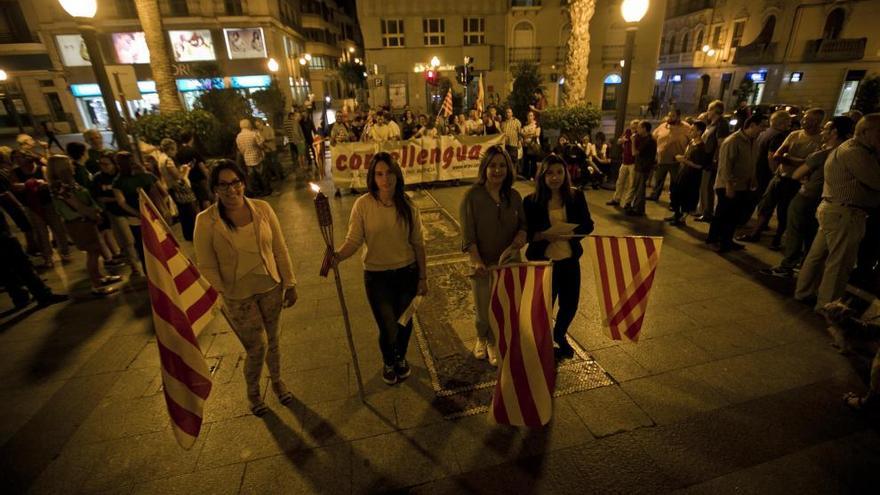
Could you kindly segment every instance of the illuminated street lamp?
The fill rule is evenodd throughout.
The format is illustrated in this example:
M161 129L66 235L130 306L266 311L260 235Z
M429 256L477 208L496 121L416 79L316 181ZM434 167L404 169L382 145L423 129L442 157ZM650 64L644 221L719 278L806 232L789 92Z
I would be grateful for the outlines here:
M92 18L97 14L97 0L58 0L63 9L77 21L77 26L83 39L101 94L110 122L111 129L114 135L118 150L131 151L131 145L120 116L105 66L103 56L98 43L96 29L91 23Z
M275 73L279 70L279 63L273 58L269 58L267 62L267 66L268 70L274 74Z
M307 63L306 59L304 57L300 57L299 60L300 65L301 65L305 66Z
M621 6L621 13L626 23L626 35L625 42L624 57L621 61L622 73L622 80L620 96L617 102L617 106L615 132L615 136L620 136L624 130L626 115L626 109L628 101L628 95L632 65L635 37L638 25L647 12L649 5L649 0L624 0Z
M354 48L353 46L348 48L348 52L353 54L354 52L355 54L355 46Z
M431 67L435 69L440 66L440 61L438 57L436 56L435 56L431 59L430 63Z
M306 61L310 62L312 60L312 56L308 53L305 53L303 57Z

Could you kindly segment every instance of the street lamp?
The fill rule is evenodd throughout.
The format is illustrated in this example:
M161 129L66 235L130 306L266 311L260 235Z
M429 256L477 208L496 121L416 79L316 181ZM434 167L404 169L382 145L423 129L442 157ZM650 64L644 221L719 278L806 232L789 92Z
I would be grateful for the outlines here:
M621 13L626 23L626 34L624 54L624 58L621 62L622 72L622 79L621 90L617 105L615 132L615 136L620 136L623 132L625 124L628 95L632 65L635 37L639 23L647 12L649 4L649 0L624 0L621 6Z
M438 57L436 56L435 56L431 59L430 63L431 67L435 69L440 66L440 61Z
M275 73L279 70L279 63L273 58L269 58L267 62L267 66L268 70L274 74Z
M97 41L97 33L95 28L91 23L91 19L96 15L97 7L97 0L58 0L63 9L77 21L77 25L87 50L92 66L110 122L111 129L114 134L118 150L131 151L131 146L128 135L122 122L105 66L103 56Z

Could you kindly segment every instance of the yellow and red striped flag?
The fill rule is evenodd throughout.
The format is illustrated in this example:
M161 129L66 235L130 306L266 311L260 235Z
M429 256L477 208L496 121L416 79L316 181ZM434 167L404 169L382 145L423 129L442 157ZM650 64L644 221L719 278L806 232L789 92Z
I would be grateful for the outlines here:
M478 85L478 91L476 100L475 107L481 115L484 110L484 93L483 78L481 73L480 75Z
M587 249L592 261L598 290L600 311L606 332L613 340L621 340L625 337L634 342L638 341L647 307L650 292L659 260L663 237L635 237L587 236Z
M218 292L203 278L194 265L181 251L180 247L146 194L140 190L141 230L145 254L147 279L160 358L165 399L175 436L180 446L188 450L196 441L202 424L204 404L210 393L212 386L209 370L196 337L213 318L219 308Z
M555 386L556 374L550 318L552 306L552 265L548 263L524 263L498 267L491 270L492 279L489 318L499 352L499 375L490 409L496 423L534 427L545 425L550 420L552 412L552 396Z
M441 110L443 116L447 118L452 115L453 111L453 97L451 87L447 93L444 99Z

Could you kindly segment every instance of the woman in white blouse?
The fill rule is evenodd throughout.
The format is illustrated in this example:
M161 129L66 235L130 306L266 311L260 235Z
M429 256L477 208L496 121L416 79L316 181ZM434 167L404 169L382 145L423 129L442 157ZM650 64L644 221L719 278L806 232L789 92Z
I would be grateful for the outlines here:
M225 311L236 334L246 350L247 358L244 369L248 396L253 414L260 416L267 412L268 408L262 399L260 381L264 359L268 367L273 389L282 405L292 401L293 397L281 378L281 372L278 329L281 309L293 306L297 300L296 283L291 261L278 219L271 206L264 201L244 197L247 175L231 160L222 160L215 165L210 178L210 185L219 200L198 215L195 226L194 243L199 270L223 297Z

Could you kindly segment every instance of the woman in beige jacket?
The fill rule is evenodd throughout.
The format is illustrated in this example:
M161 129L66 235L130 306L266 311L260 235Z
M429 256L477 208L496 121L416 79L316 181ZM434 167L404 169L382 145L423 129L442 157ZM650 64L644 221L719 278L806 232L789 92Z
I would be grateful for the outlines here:
M246 349L247 357L244 371L251 410L257 417L269 411L261 396L260 378L264 359L268 367L273 389L282 404L288 404L294 398L281 379L278 327L281 309L291 307L297 300L296 283L288 250L276 215L270 205L264 201L245 198L246 175L233 161L224 160L217 163L211 173L210 184L219 201L198 215L195 225L194 244L198 266L204 276L223 296L226 313L236 334Z

